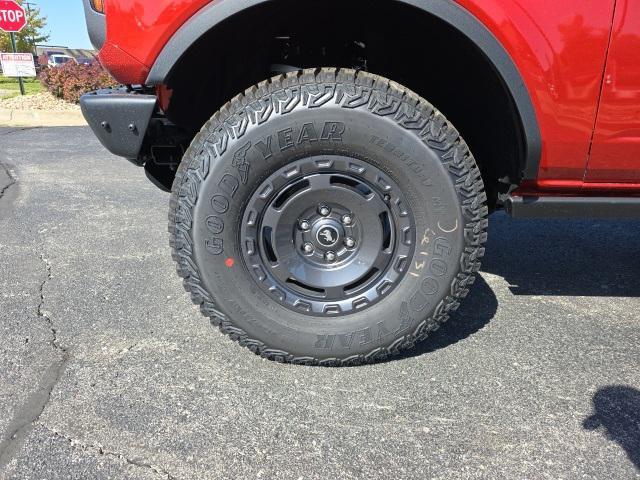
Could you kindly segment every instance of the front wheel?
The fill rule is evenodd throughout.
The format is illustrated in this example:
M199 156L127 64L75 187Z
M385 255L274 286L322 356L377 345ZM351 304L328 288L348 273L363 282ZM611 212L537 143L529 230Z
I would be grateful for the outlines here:
M274 77L236 97L215 114L194 139L179 168L172 189L169 224L173 254L185 286L206 317L242 345L271 360L320 365L352 365L384 359L414 345L440 326L467 294L484 251L487 209L482 180L473 156L455 128L429 103L400 85L376 75L344 69L316 69Z

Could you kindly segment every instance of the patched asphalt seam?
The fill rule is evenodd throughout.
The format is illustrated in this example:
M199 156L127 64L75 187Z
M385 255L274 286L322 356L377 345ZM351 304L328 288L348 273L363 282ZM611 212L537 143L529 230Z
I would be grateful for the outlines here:
M50 329L52 336L50 343L55 350L61 353L61 358L49 367L42 378L36 390L29 396L24 404L17 410L6 431L0 440L0 469L5 467L22 446L35 423L40 417L50 399L51 393L63 373L69 358L67 350L58 344L57 332L49 315L44 309L44 287L51 278L51 263L40 253L40 258L45 265L46 273L45 277L41 283L38 291L40 300L36 310L37 317L45 319Z
M168 480L176 480L178 479L163 468L149 463L140 459L131 458L119 453L107 450L100 445L86 444L67 436L55 430L47 428L53 435L70 443L71 447L86 452L94 453L119 459L129 464L137 467L150 469L150 470Z
M6 174L9 179L9 183L6 185L2 185L0 191L0 200L11 187L17 183L17 179L12 173L10 169L0 160L0 166L4 170ZM42 127L20 127L4 132L0 132L0 136L7 136L16 133L40 128Z
M43 127L36 126L34 127L14 127L10 130L5 132L0 132L0 136L5 136L20 132L26 131L43 128Z
M22 446L35 423L40 417L50 399L51 392L61 376L68 360L68 356L66 351L62 358L54 363L48 368L40 382L38 388L33 392L22 406L16 413L8 426L7 430L0 443L0 470L6 466Z

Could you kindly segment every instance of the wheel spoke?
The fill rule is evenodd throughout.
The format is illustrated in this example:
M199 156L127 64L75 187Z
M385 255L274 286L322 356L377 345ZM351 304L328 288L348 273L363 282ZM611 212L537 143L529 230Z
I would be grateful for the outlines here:
M276 264L271 264L270 269L271 273L279 280L284 283L291 277L291 273L281 261Z
M330 299L341 299L345 296L344 287L342 286L335 286L331 287L326 287L324 288L325 292L325 298Z
M380 270L384 269L388 264L390 260L392 255L392 251L381 251L378 255L373 264L372 267L376 268Z
M263 227L270 227L274 230L277 226L283 213L283 210L274 209L273 205L268 206L263 215L262 222Z
M366 198L367 206L369 211L377 215L384 214L382 213L388 212L388 207L378 195L374 194L370 195Z
M313 175L307 178L310 183L310 187L314 190L322 190L331 188L330 175Z

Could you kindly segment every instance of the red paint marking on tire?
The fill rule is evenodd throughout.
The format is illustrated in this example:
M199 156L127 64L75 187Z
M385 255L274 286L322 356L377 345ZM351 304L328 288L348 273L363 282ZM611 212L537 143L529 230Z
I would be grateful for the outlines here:
M235 262L233 258L228 258L225 260L225 264L228 268L232 268Z

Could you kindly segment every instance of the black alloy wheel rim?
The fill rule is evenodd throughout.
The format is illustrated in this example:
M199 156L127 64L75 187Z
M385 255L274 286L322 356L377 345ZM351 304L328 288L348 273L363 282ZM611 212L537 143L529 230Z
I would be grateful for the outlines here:
M382 170L364 161L342 156L324 155L305 158L289 164L270 175L255 191L245 208L240 235L244 262L260 288L282 305L294 311L319 316L339 316L367 308L389 294L404 276L414 249L415 239L415 224L411 210L399 186Z

